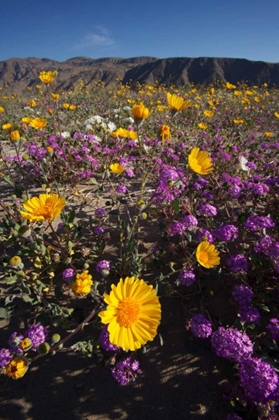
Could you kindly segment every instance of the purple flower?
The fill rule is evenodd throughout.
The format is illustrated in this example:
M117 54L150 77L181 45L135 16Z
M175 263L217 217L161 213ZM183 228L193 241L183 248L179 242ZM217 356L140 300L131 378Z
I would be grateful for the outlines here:
M128 192L128 188L125 185L121 184L122 185L117 185L116 188L116 192L120 194L126 194Z
M217 215L217 211L216 207L213 206L209 204L200 204L198 208L199 213L203 216L207 216L212 217Z
M97 208L95 211L95 215L96 217L100 217L101 218L106 216L106 210L103 208Z
M126 167L125 172L128 178L132 178L134 177L134 173L133 169L129 168L127 168Z
M252 342L246 333L241 333L238 329L219 327L218 330L213 333L211 337L211 344L217 356L222 357L233 360L235 362L240 362L248 358L252 355L253 351L253 344Z
M226 242L232 239L236 239L238 236L238 228L233 225L228 225L230 224L226 225L223 225L216 228L214 232L214 236L218 239Z
M31 339L34 348L37 348L41 344L45 342L47 334L47 329L38 323L35 323L31 325L26 332L26 336Z
M188 215L183 217L182 221L186 228L193 227L198 225L198 220L192 215Z
M2 368L8 365L10 361L11 361L13 357L9 349L2 348L1 350L0 348L0 367Z
M95 235L100 235L104 233L105 231L103 227L99 226L98 226L94 228L93 231Z
M266 328L270 335L273 340L279 340L279 320L276 318L272 318L268 321L270 322L269 324Z
M268 256L272 259L277 259L279 256L279 242L276 242L272 244L268 250Z
M267 235L259 239L259 241L255 242L254 246L254 250L256 253L260 253L261 252L265 254L267 254L268 250L271 246L273 242L273 238L271 236Z
M240 197L241 195L241 191L242 193L241 187L237 185L234 185L229 188L228 192L232 197L236 199Z
M186 227L184 223L180 222L173 222L170 227L170 236L179 235L183 235L186 229Z
M242 284L240 285L235 285L232 292L232 295L237 304L241 306L246 306L250 305L251 302L253 297L253 291L251 287Z
M96 266L96 271L100 273L102 273L103 270L108 270L109 272L110 268L110 262L106 260L102 260L98 262Z
M131 382L135 381L137 374L141 374L142 372L140 368L139 370L139 362L135 360L133 362L131 357L128 357L122 361L118 362L115 367L111 369L112 375L116 381L120 383L122 385L127 385Z
M194 272L191 270L183 270L179 272L178 277L179 282L184 286L189 286L193 284L195 282L196 278Z
M261 317L259 310L257 308L250 306L247 307L245 306L241 307L240 307L238 311L240 316L241 321L249 323L254 323L259 324Z
M115 351L121 348L110 343L109 338L109 334L107 329L107 325L106 325L102 327L99 338L101 346L105 351Z
M255 231L258 229L267 228L271 228L275 226L275 224L271 218L267 216L250 215L248 218L243 224L246 229L251 231Z
M250 358L246 360L243 360L241 365L239 369L239 373L240 383L244 389L246 397L255 403L265 403L272 399L274 393L277 391L279 379L277 374L273 367L267 363L258 358Z
M71 268L68 268L63 271L62 277L64 281L69 282L72 280L75 275L75 270Z
M193 333L195 337L200 338L208 338L212 333L212 323L202 314L197 314L192 317L192 318L190 322L190 331Z
M248 263L244 255L240 254L232 255L232 256L226 260L226 262L230 270L235 273L242 271L247 271L248 267Z
M173 182L178 180L179 179L179 175L176 170L170 167L170 168L163 169L160 173L159 180L159 181L165 184L167 184L171 181Z
M197 241L199 242L205 240L205 237L209 243L213 243L214 239L212 234L207 230L203 228L199 228L198 232L197 233Z

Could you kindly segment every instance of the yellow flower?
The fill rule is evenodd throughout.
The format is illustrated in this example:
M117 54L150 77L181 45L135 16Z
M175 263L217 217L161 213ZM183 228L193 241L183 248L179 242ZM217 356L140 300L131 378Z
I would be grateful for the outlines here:
M10 264L10 265L14 266L18 266L20 265L22 261L20 257L19 256L15 256L11 258L9 262Z
M15 357L15 358L11 360L11 361L6 367L6 374L13 379L18 379L24 376L26 372L28 369L28 365L26 359L22 357Z
M242 96L242 92L237 90L235 90L234 93L235 96Z
M52 93L52 99L54 100L58 100L60 98L60 94L56 93Z
M18 142L20 139L20 135L19 130L13 130L15 131L11 131L9 135L11 141L13 141Z
M277 118L279 118L279 112L274 112L274 116Z
M125 171L125 167L120 164L116 163L112 164L110 166L111 171L115 174L120 174L124 172Z
M69 103L63 103L63 105L62 105L64 109L69 109L70 105Z
M204 175L208 174L213 171L213 164L211 159L206 151L202 151L198 148L193 148L191 152L188 157L188 162L190 169L199 174Z
M46 149L48 153L52 154L53 152L53 148L51 146L47 146Z
M201 129L206 130L208 127L209 126L205 123L198 123L198 127Z
M110 133L111 136L115 138L117 137L128 138L129 138L129 130L123 129L124 128L120 128L115 131Z
M134 351L138 349L149 341L152 341L157 334L157 329L161 319L161 306L153 286L147 284L141 279L136 279L133 277L126 277L124 282L122 278L117 285L112 285L110 294L104 294L104 299L108 306L105 310L99 313L103 324L108 324L109 339L111 343L122 348L125 351Z
M87 294L91 291L91 287L93 283L92 278L92 276L88 274L88 270L86 270L81 273L76 275L76 279L75 280L72 284L72 290L76 296L83 296Z
M1 105L0 107L0 113L4 113L5 111L3 107Z
M32 118L30 117L23 117L21 120L22 122L29 125L32 120Z
M272 132L268 132L268 131L264 133L264 136L267 137L272 137L273 135L273 133Z
M169 106L174 114L185 109L189 108L191 105L191 101L187 100L184 100L183 97L167 92L167 101Z
M226 88L230 90L232 90L236 88L236 86L228 82L226 84Z
M244 120L240 119L234 119L233 122L238 125L240 125L244 123Z
M69 107L70 110L76 110L77 106L73 104L72 103Z
M51 83L55 80L55 78L58 73L57 71L42 71L39 76L40 80L45 84L47 85Z
M204 113L205 116L211 118L214 116L214 112L213 112L210 110L205 110Z
M129 132L129 137L132 141L133 140L138 138L138 136L136 132L132 130L128 130Z
M27 338L24 338L21 342L19 346L23 351L25 351L29 350L32 346L32 342L30 338L26 337Z
M34 100L32 100L28 102L28 106L31 107L35 107L36 105L36 101Z
M52 222L54 218L58 217L66 204L66 201L64 197L61 197L57 194L40 194L39 197L34 197L25 202L23 206L26 211L20 211L21 215L24 220L28 220L32 223L33 222L38 222L47 220L48 222Z
M29 125L34 128L36 129L40 129L44 128L47 124L47 121L45 119L37 117L38 118L34 118L30 121Z
M145 107L143 103L139 103L141 104L137 104L133 105L132 111L133 117L134 115L135 122L140 122L145 119L152 114L151 113L147 107Z
M202 241L198 246L196 252L196 257L199 264L206 268L212 268L215 266L220 265L220 261L219 252L215 247L212 243L211 245L208 241Z
M7 124L3 124L2 127L3 130L9 130L13 128L13 124L11 123L5 123Z
M171 134L170 127L167 125L161 125L159 128L159 135L162 141L164 142L165 140L170 141L172 137Z

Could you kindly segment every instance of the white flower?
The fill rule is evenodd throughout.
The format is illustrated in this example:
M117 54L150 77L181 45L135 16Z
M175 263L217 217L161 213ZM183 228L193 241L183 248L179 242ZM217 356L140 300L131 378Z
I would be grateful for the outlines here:
M116 130L117 129L116 125L112 122L109 121L107 124L107 130L108 128L109 132L112 132Z
M61 135L63 138L67 138L71 137L70 133L65 131L61 133Z
M124 124L128 123L126 124L132 124L134 123L134 119L131 117L127 117L129 118L125 118L120 121Z
M93 116L84 121L85 124L101 124L103 122L104 118L98 115L94 115L96 116Z
M244 171L249 171L249 167L245 164L249 162L248 161L244 156L239 156L239 162L238 166L240 170L241 169Z

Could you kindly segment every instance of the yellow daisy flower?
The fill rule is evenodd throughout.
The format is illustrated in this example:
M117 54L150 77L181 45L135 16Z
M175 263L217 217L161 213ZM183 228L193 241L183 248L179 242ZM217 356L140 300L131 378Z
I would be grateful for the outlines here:
M92 278L92 276L88 274L88 270L86 270L81 273L76 275L76 279L75 280L72 284L72 290L76 296L83 296L87 294L91 291L91 287L93 283Z
M208 241L202 241L198 246L196 252L196 257L199 264L206 268L212 268L215 266L220 265L220 261L219 252L215 247L212 243L211 245Z
M206 151L202 151L198 148L193 148L191 152L188 157L188 162L190 169L197 173L202 175L206 175L212 172L214 168L213 169L213 164L211 159Z
M149 341L152 341L157 334L157 329L161 319L161 306L153 286L147 284L141 279L136 279L133 277L126 277L125 280L121 279L117 285L112 285L110 294L104 294L104 300L108 305L107 309L99 313L103 324L108 324L109 339L111 343L122 348L125 352L129 350L134 351L138 349Z
M143 103L139 103L141 104L137 104L133 105L132 112L135 122L140 122L145 119L149 116L151 115L151 111L146 107L145 107Z
M33 118L29 123L30 126L36 129L41 129L43 128L47 125L47 121L45 119L37 117L38 118Z
M28 364L25 358L21 357L14 357L16 358L12 359L10 363L6 366L5 371L6 369L6 374L13 379L18 379L24 376L26 372L28 369Z
M192 103L190 100L184 100L183 97L167 92L167 101L170 108L174 114L178 112L179 111L181 111L190 107Z
M170 127L167 125L161 125L159 128L159 135L162 141L164 142L165 140L170 141L172 137L171 134Z
M116 163L110 165L110 170L115 174L120 174L124 172L125 171L125 167L120 164Z
M55 78L58 73L57 71L42 71L39 76L40 80L45 84L47 85L51 83L55 80Z
M20 139L20 134L18 130L13 130L15 131L10 132L9 136L11 141L18 142Z
M40 194L39 197L33 197L23 204L23 208L28 211L20 211L21 215L24 220L28 220L32 223L34 222L38 222L47 220L48 222L52 222L55 218L59 216L66 203L65 197L61 197L57 194Z

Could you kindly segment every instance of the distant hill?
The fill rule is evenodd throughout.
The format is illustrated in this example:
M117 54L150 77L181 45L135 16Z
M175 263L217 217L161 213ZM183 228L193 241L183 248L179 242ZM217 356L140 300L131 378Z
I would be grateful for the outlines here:
M110 58L93 59L86 57L77 57L61 62L45 58L41 59L32 57L27 59L13 58L0 62L0 88L8 85L11 91L22 94L28 86L35 86L40 83L38 76L41 71L58 70L58 75L55 82L55 90L66 90L73 89L82 80L87 84L101 80L106 86L116 83L116 79L121 81L125 84L129 82L145 84L163 83L167 85L172 84L180 85L192 82L196 84L209 84L218 80L223 81L228 81L232 83L245 82L251 85L260 85L267 82L271 86L279 86L279 63L269 63L261 61L253 61L244 59L203 57L197 58L174 58L158 59L154 57Z

